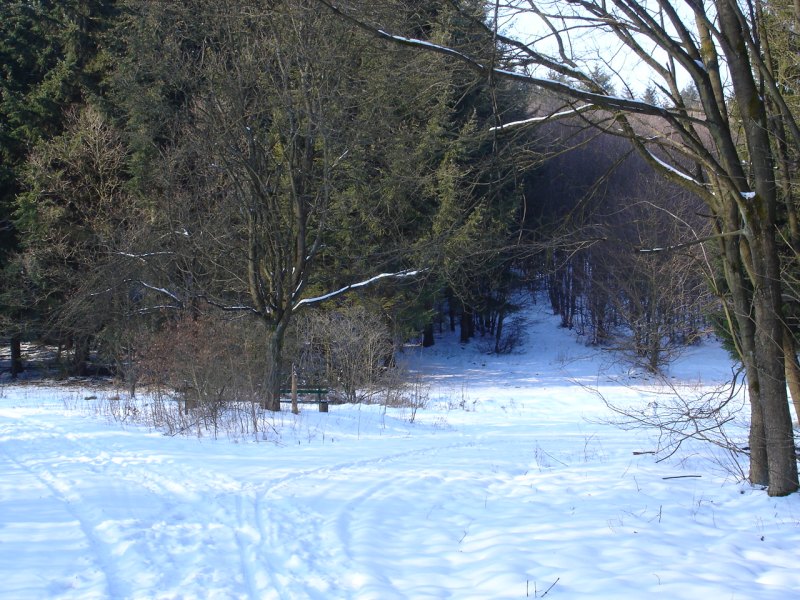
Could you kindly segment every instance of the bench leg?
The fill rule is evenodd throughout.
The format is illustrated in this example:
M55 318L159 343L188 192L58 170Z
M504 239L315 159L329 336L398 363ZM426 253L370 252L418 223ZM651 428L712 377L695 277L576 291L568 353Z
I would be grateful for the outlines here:
M323 412L325 413L329 412L328 409L328 402L326 401L320 401L319 404L319 412Z

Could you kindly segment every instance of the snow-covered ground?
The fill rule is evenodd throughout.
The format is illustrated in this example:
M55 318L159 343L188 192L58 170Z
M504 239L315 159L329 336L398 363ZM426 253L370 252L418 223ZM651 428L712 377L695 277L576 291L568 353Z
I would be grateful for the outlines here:
M652 381L631 374L602 351L585 347L544 311L533 314L524 351L510 356L486 356L443 339L433 348L410 351L408 361L429 386L426 409L332 406L326 415L309 406L298 416L281 412L264 440L169 437L134 424L110 421L96 412L106 392L65 386L7 385L0 388L0 599L81 598L422 599L561 598L782 599L800 595L800 495L776 499L735 479L709 448L689 444L669 460L655 462L658 440L652 432L622 430L606 423L612 415L590 385L617 405L652 403ZM722 381L731 369L725 354L711 344L692 349L671 370L672 377L695 391Z

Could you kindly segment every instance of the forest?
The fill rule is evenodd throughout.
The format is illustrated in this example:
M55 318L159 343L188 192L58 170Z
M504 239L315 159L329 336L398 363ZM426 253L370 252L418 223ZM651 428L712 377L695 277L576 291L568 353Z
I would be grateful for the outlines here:
M668 365L674 352L711 334L721 337L746 377L750 403L750 481L782 496L799 489L790 402L800 405L798 248L798 42L799 8L787 0L687 3L677 12L670 2L572 0L561 2L249 0L116 0L6 0L0 9L0 337L9 350L8 378L24 377L37 368L28 350L51 348L50 376L110 375L127 387L162 386L181 394L186 410L213 410L231 397L276 412L293 375L301 386L324 386L341 402L384 401L403 394L403 376L394 359L409 340L429 346L444 327L498 355L519 349L521 303L547 300L562 324L590 344L608 347L655 374ZM637 83L616 68L610 48L580 49L580 29L600 30L641 62L650 74ZM537 20L541 34L534 44L510 24L521 17Z

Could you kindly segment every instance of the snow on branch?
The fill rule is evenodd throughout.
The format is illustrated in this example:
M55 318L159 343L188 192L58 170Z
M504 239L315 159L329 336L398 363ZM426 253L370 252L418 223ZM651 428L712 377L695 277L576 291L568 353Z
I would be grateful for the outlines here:
M703 184L684 172L669 164L659 158L651 152L647 152L653 161L670 173L695 185L702 188Z
M576 115L590 109L597 108L597 106L593 104L587 104L570 110L555 113L541 117L534 117L504 124L490 128L490 132L505 130L524 126L568 117Z
M166 295L171 298L180 305L184 305L182 301L178 295L164 288L159 287L152 285L140 280L136 280L135 282L147 289Z
M161 251L157 252L141 253L115 252L114 254L125 257L130 258L138 259L143 261L147 258L158 256L165 256L174 255L175 253L171 251Z
M295 309L308 305L322 302L333 298L358 288L370 285L379 280L387 278L403 278L416 276L423 271L418 270L407 270L393 273L382 273L364 281L348 285L335 291L319 296L311 298L306 298L301 300L295 305Z
M181 306L165 304L167 305L156 305L144 308L138 309L132 314L147 315L156 312L160 312L168 310L180 310Z

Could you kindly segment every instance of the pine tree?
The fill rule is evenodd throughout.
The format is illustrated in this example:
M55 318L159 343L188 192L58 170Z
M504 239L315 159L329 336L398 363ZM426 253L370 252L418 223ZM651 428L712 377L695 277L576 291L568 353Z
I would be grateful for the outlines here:
M71 0L63 2L9 0L0 7L0 142L0 269L4 274L0 287L3 327L12 337L12 355L18 356L20 336L48 317L31 309L37 296L50 296L54 290L40 289L41 281L30 270L35 264L24 256L29 249L29 241L17 225L21 220L30 222L32 213L19 203L28 158L35 147L60 134L65 125L65 111L72 105L100 97L104 70L100 40L114 13L112 2ZM22 366L15 363L11 372L16 374Z

